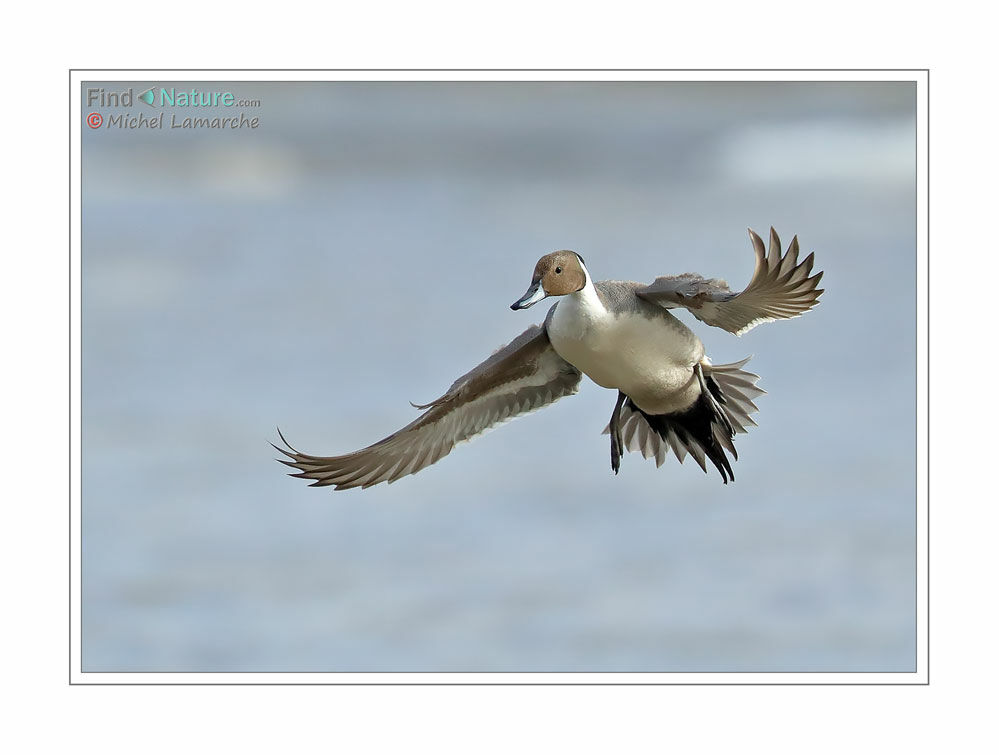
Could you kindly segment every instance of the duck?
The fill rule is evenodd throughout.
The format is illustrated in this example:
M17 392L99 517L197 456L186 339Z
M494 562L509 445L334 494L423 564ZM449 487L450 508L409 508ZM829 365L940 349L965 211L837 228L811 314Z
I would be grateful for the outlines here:
M712 364L698 335L672 313L683 308L699 321L740 336L762 323L798 317L816 306L824 289L817 288L824 272L813 273L814 251L800 261L797 235L782 255L779 235L770 227L769 249L750 227L749 234L755 256L755 270L747 287L734 293L724 280L691 273L658 277L650 284L614 280L594 281L581 254L561 249L539 258L528 289L510 308L516 311L527 309L547 298L557 298L541 325L536 323L457 380L437 400L414 407L422 412L414 421L376 443L342 456L319 456L298 452L279 430L281 462L295 470L290 476L311 481L311 485L341 490L394 482L438 462L456 447L495 426L577 393L584 375L599 386L618 392L604 435L609 435L611 470L618 475L624 451L637 452L661 466L671 451L682 464L688 454L705 473L710 462L726 484L735 480L731 461L738 459L734 438L757 424L751 416L759 410L753 400L767 392L758 386L759 376L743 369L750 357L728 364Z

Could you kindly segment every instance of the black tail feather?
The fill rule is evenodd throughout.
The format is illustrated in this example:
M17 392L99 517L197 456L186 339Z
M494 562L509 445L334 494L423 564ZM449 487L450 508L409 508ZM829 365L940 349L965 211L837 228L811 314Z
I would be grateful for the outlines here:
M694 444L703 449L705 455L720 473L725 484L735 479L731 465L724 448L715 436L716 429L719 434L730 439L734 437L734 430L720 405L726 402L721 390L714 378L709 377L701 383L704 389L696 402L686 410L669 414L651 415L643 411L629 399L627 404L630 409L641 414L652 428L666 441L671 430L689 448ZM735 448L730 442L729 447Z

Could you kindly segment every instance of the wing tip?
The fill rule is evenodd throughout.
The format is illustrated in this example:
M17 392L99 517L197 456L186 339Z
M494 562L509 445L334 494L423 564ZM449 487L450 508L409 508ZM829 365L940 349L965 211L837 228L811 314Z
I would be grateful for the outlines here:
M290 444L284 436L278 425L276 430L282 443L292 452L295 454L301 454L295 447ZM268 441L274 448L289 456L293 456L289 452Z

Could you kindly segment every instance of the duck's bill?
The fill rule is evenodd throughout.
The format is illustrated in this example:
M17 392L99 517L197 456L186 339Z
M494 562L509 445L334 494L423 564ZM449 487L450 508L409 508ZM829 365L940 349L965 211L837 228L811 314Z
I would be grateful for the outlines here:
M511 305L511 309L515 310L526 309L546 297L547 295L540 281L530 285L525 295Z

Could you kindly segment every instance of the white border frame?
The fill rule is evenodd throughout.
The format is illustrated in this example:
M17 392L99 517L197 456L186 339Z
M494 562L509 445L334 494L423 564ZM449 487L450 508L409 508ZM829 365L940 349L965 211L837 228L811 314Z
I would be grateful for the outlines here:
M372 685L453 684L666 685L929 684L928 612L929 522L928 481L928 250L929 194L928 189L929 71L904 69L868 70L494 70L247 70L73 69L69 71L70 99L70 515L69 683L76 684L358 684ZM108 81L538 81L913 81L916 85L917 321L917 519L916 672L883 673L847 672L826 673L786 672L619 673L607 672L538 673L337 673L333 672L147 673L82 672L81 626L81 320L81 133L85 125L81 97L82 81Z

